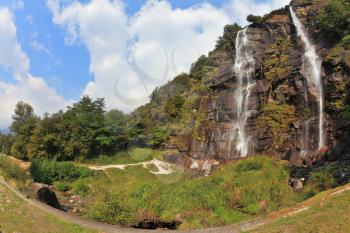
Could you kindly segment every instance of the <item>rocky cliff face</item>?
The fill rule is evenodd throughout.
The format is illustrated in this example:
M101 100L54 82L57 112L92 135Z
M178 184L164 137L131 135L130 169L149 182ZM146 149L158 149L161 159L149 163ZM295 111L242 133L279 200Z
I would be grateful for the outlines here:
M326 144L330 150L324 148L318 151L318 104L317 95L307 88L306 71L302 68L304 49L291 18L289 6L266 15L260 22L254 23L247 28L247 35L250 41L249 48L252 52L255 59L255 70L251 80L253 84L248 104L249 117L247 123L246 132L249 137L249 156L265 154L291 160L294 164L311 163L321 157L328 150L328 158L334 154L344 154L349 148L349 124L343 121L338 105L348 91L350 76L350 60L349 51L340 49L321 40L316 40L315 33L314 18L322 6L322 0L315 4L303 4L304 1L292 1L291 4L316 47L317 52L323 61L322 68L322 76L325 93L325 126ZM234 95L237 88L237 76L233 69L236 57L235 45L236 31L229 35L231 46L219 52L215 51L208 56L216 62L216 67L202 78L201 85L209 87L208 91L202 91L195 103L194 112L197 117L193 117L191 131L179 136L180 140L176 140L176 146L183 156L187 156L191 159L224 161L228 160L239 159L240 155L236 148L237 140L234 135L234 127L233 122L236 116L237 102ZM308 153L302 153L303 148L308 147Z

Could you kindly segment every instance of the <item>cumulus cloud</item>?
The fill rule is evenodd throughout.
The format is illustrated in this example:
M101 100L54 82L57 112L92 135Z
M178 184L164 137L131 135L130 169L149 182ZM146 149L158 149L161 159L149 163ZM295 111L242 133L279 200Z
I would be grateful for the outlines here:
M0 80L0 97L1 101L0 110L0 128L8 127L11 121L11 116L16 103L21 100L30 103L35 109L37 113L41 114L45 112L52 112L64 107L67 103L62 97L57 94L53 88L49 87L43 79L39 77L33 77L29 72L30 61L26 54L22 50L21 46L18 42L16 33L17 32L11 11L7 8L0 8L0 59L0 66L13 73L14 78L13 82L5 82Z
M88 49L90 56L90 72L94 74L94 80L88 83L84 92L94 97L106 97L107 108L118 108L125 111L130 111L139 105L148 101L148 96L155 87L165 83L176 74L189 70L191 64L202 54L206 54L213 48L218 37L222 32L224 25L229 23L230 19L224 11L208 4L202 4L186 9L174 9L167 1L149 0L135 16L127 16L122 1L93 0L85 4L76 1L63 7L58 0L48 0L47 5L53 13L53 21L67 30L68 34L66 38L66 43L83 43Z

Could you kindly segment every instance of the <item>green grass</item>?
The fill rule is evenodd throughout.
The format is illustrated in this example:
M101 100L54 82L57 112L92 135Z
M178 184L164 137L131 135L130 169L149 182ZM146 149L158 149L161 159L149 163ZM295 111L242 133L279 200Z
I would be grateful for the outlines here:
M161 160L162 158L161 153L159 150L155 150L148 148L132 148L127 151L123 151L111 156L103 155L100 156L94 159L87 161L87 163L92 164L100 165L117 164L123 164L138 163L151 160L155 158Z
M25 187L30 177L27 173L13 163L10 159L5 156L0 156L0 176L6 177L4 178L8 180L14 181L16 186L20 189L23 190Z
M314 202L309 209L292 216L278 218L269 224L256 229L252 232L266 233L283 232L297 233L310 232L322 232L326 233L339 232L350 232L350 191L346 191L341 194L323 198L325 194L323 193L316 196Z
M151 219L169 222L177 220L181 222L180 228L184 229L210 227L233 223L258 216L277 209L295 204L298 199L296 193L288 186L289 168L284 162L265 157L254 157L234 163L224 165L208 177L192 178L185 174L177 173L167 176L156 176L141 166L134 166L128 167L124 170L112 169L107 170L105 174L99 174L92 179L87 179L86 183L91 189L88 199L93 200L86 214L90 217L103 222L126 224L134 224L145 219Z
M98 232L93 230L85 229L79 226L62 221L53 216L27 204L22 200L17 197L8 190L4 186L0 185L0 232L15 232L38 233L45 233L49 232L54 233L61 233L65 232L74 233L87 233Z

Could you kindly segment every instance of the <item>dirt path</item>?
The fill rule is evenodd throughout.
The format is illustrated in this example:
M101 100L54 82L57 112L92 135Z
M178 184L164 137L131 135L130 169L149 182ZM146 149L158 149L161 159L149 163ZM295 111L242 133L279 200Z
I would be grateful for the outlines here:
M158 175L168 175L174 172L175 172L171 167L172 165L168 163L156 159L152 159L154 160L139 163L127 164L106 165L102 166L88 166L90 169L95 170L103 170L103 171L110 168L115 168L123 170L127 167L130 166L136 166L141 165L145 168L147 168L148 165L153 165L157 167L158 171L149 171L152 173Z

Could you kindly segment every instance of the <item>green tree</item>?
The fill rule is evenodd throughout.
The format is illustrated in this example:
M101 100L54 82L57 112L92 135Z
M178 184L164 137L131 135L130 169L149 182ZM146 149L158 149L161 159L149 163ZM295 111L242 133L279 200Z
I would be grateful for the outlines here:
M66 127L67 131L62 133L62 138L64 145L64 160L69 159L85 158L94 156L100 152L102 148L100 144L96 139L104 134L104 130L100 131L105 127L104 116L104 108L105 106L104 99L97 99L94 101L88 96L84 96L78 103L74 103L73 106L68 107L68 109L64 115L63 119L64 127Z
M11 144L12 146L12 140L13 140L11 135L9 134L4 134L0 133L0 152L6 154L6 155L10 154Z
M21 101L17 103L14 114L12 117L13 121L10 128L14 136L13 141L11 148L10 153L14 156L21 159L28 159L28 149L27 147L30 141L30 137L32 136L34 128L35 128L39 120L38 116L35 116L33 108L28 104Z
M337 42L345 36L350 33L350 5L348 1L342 0L331 0L324 6L321 12L316 19L319 31L318 36L327 40L330 42Z

